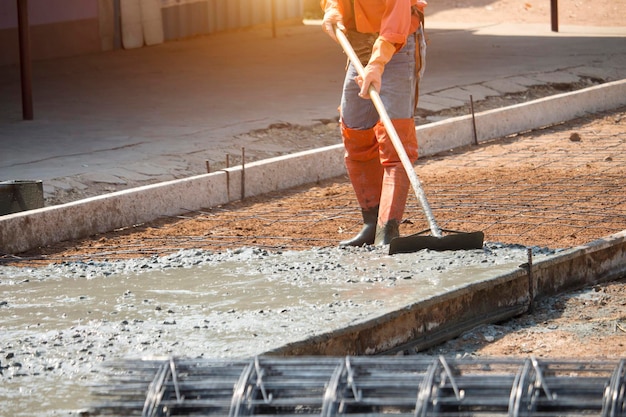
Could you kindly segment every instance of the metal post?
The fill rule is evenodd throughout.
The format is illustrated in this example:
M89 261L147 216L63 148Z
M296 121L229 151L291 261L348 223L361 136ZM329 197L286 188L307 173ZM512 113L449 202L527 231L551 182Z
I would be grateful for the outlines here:
M551 29L554 33L559 31L558 25L559 27L558 20L558 0L551 0Z
M241 155L242 160L241 164L242 168L241 173L241 200L244 200L245 196L245 149L243 146L241 150L242 152L242 157Z
M535 298L534 290L535 284L534 280L533 267L533 255L532 248L527 248L528 269L529 291L529 305L528 312L531 313L534 311L534 296Z
M113 0L114 26L114 49L122 49L122 45L121 22L121 7L120 0Z
M477 131L476 126L475 114L474 109L473 97L474 96L470 95L470 106L472 121L474 145L478 145Z
M277 34L276 33L276 22L277 18L276 7L276 0L271 0L271 16L272 34L273 38L276 38Z
M21 85L22 93L22 111L24 120L33 120L32 79L32 67L30 51L30 32L28 14L28 0L17 0L19 42L20 64Z

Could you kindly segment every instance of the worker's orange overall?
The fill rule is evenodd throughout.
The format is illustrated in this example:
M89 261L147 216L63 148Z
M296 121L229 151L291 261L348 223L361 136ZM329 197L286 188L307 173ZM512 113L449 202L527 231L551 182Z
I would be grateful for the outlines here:
M394 238L399 236L399 225L402 220L410 184L402 164L371 100L359 97L360 88L354 80L358 73L350 63L344 80L340 111L341 132L345 150L345 165L363 215L364 227L355 237L341 242L341 245L360 246L366 244L388 244ZM339 0L335 5L342 11L348 36L356 50L367 49L358 44L364 33L376 32L370 38L381 37L399 47L391 59L384 67L380 92L380 96L411 161L415 162L418 157L414 118L417 79L416 70L417 53L415 31L419 28L420 19L410 1L356 0ZM398 10L405 12L401 17L397 15Z

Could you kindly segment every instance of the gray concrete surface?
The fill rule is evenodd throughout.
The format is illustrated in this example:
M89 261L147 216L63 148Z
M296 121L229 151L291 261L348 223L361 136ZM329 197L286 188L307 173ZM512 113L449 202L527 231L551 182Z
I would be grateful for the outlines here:
M130 185L182 178L206 172L205 160L218 167L226 154L239 155L247 140L238 136L254 129L263 129L274 123L311 124L336 117L345 58L337 46L315 25L280 27L276 39L267 28L202 37L141 49L35 62L33 68L35 121L21 121L19 69L13 66L0 67L0 180L43 179L46 196L60 188L86 188L97 182L107 184L110 190L125 189ZM477 97L519 91L528 86L573 81L586 77L611 81L626 78L626 28L562 28L558 34L541 25L498 25L479 26L439 25L430 27L427 70L422 86L421 108L434 111L468 102L470 93ZM253 149L246 152L248 159L255 160ZM289 144L284 144L286 154L291 151Z

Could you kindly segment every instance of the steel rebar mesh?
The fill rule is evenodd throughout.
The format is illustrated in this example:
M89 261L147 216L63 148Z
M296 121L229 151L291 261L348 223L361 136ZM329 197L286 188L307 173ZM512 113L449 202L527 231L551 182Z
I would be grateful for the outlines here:
M180 359L169 358L141 361L128 360L109 363L109 381L93 389L99 402L92 409L92 415L147 416L194 416L203 415L240 416L281 415L358 416L395 415L420 417L433 416L591 416L614 417L626 416L626 359L615 361L583 362L567 360L507 359L458 359L385 356L369 357L260 357L238 360Z
M623 119L610 119L595 125L596 118L590 117L572 125L556 126L429 158L419 161L416 168L440 228L465 231L484 230L487 241L524 244L530 246L567 247L582 244L626 229L626 148L626 139L623 134ZM272 248L305 248L313 246L335 245L338 239L359 231L362 222L349 182L345 179L312 190L292 190L260 205L243 205L235 211L207 214L204 218L210 225L211 237L217 244L256 245ZM416 233L428 229L421 207L410 191L402 234ZM320 225L336 224L339 235L316 234L315 229ZM257 226L263 232L252 236L243 229L237 229L238 225ZM274 224L280 224L282 234L272 233ZM580 140L570 139L574 132Z
M626 141L618 121L610 123L604 128L593 125L577 126L574 130L559 126L476 147L462 154L444 155L425 162L421 169L427 173L436 173L425 186L433 202L433 209L443 228L461 230L468 227L484 231L488 240L531 245L562 246L581 244L626 229L626 161ZM411 203L408 210L410 218L419 219L419 207ZM569 139L575 133L580 140Z

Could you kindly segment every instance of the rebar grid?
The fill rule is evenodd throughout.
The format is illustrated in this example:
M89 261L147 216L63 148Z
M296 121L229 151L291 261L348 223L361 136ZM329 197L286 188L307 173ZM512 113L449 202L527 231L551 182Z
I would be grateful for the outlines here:
M579 245L626 229L626 154L626 112L620 111L601 117L589 117L572 124L557 126L491 142L455 153L425 159L419 162L416 168L440 226L445 229L465 231L484 230L488 241L541 246L564 247ZM260 204L243 205L232 210L202 214L202 219L210 225L204 239L216 245L246 246L255 245L273 249L284 248L300 249L315 246L335 245L338 241L358 231L361 226L360 215L352 189L345 178L320 188L292 190ZM401 232L406 235L429 229L420 206L410 191Z
M427 160L416 168L424 178L426 192L432 201L433 210L443 228L461 230L483 230L488 241L559 247L581 244L626 229L626 118L614 115L600 123L582 123L577 126L557 126L478 146L459 154L445 155ZM424 224L420 220L419 207L409 199L406 215L422 228Z
M260 357L238 360L182 359L126 360L109 363L109 382L94 388L99 403L93 407L93 415L117 415L150 417L177 415L182 416L217 415L234 417L268 415L375 416L388 414L419 417L436 416L581 416L626 417L626 360L589 362L566 360L508 359L460 359L383 356L371 357Z

